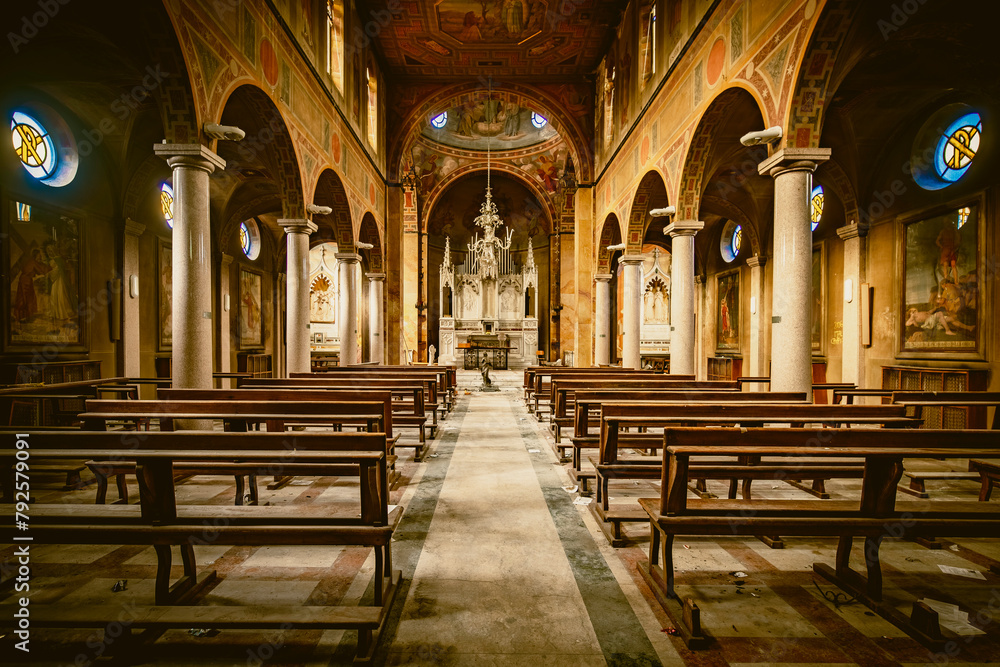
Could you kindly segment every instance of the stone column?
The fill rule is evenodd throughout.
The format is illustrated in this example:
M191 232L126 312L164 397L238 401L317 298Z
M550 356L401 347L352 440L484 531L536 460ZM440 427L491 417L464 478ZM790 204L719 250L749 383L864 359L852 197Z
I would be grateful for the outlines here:
M773 177L775 181L772 304L771 345L772 349L770 390L778 392L806 392L811 399L812 369L811 336L811 266L812 242L809 198L812 187L812 174L819 163L829 158L830 149L816 148L784 148L759 164L759 173Z
M219 284L219 304L220 312L218 336L219 371L224 373L230 372L232 368L231 357L232 345L230 313L233 307L231 280L231 268L233 256L223 253L221 257ZM223 382L228 382L230 388L236 388L236 381L231 379Z
M402 254L399 265L400 291L400 300L399 305L402 330L392 334L401 336L400 357L400 364L410 364L410 354L416 360L420 329L420 313L417 308L418 304L423 305L421 286L423 282L421 275L423 268L420 261L421 253L421 235L419 231L419 217L417 203L417 193L415 185L403 183L403 209Z
M866 237L869 229L865 226L853 222L837 230L838 235L844 240L843 276L844 280L842 371L841 381L853 383L860 387L864 387L866 383L865 370L865 352L861 337L861 317L868 315L861 312L860 287L866 280ZM834 298L840 296L835 289Z
M610 289L611 274L598 274L594 277L596 282L595 333L595 353L594 362L598 365L608 365L610 361L611 332Z
M289 375L296 372L307 373L311 370L310 355L309 271L309 235L318 229L316 224L306 219L278 219L278 223L286 233L286 371Z
M642 257L638 255L626 255L619 260L624 267L623 273L624 285L624 291L622 308L623 316L623 368L630 368L637 369L641 368L640 334L642 307Z
M754 377L767 376L767 361L763 356L764 348L762 337L765 327L763 319L765 311L762 300L764 292L763 269L766 263L766 258L756 255L747 260L747 265L750 269L750 324L749 349L746 357L747 365L743 375ZM757 384L746 385L753 391L763 391L767 385Z
M592 293L592 277L595 271L594 260L594 244L592 188L578 188L575 194L574 212L575 240L574 249L575 253L576 293L574 300L576 309L576 323L574 332L575 344L575 359L577 367L589 367L595 363L593 354L594 344Z
M213 387L212 330L212 304L210 204L209 175L216 169L225 169L225 161L201 144L154 144L154 153L165 159L173 172L174 206L172 268L172 387L177 388L209 388Z
M358 323L357 294L358 290L357 271L360 260L360 255L353 253L336 253L335 256L338 261L339 270L338 325L340 341L340 366L354 365L358 363Z
M694 260L694 235L704 227L703 221L676 221L665 228L663 232L672 238L671 263L671 330L670 353L670 375L678 374L687 375L695 373L695 327Z
M134 295L132 289L133 275L136 287L140 286L138 280L140 263L139 250L139 238L144 233L145 225L126 218L123 251L122 297L123 301L122 341L124 362L123 369L125 377L142 377L140 365L140 303L138 290Z
M383 285L386 275L382 273L368 273L369 285L369 319L370 361L375 362L380 365L384 364L384 340Z

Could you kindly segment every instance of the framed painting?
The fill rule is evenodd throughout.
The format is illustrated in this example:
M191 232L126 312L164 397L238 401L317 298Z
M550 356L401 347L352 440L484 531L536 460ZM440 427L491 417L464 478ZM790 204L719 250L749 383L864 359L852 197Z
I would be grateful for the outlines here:
M158 319L158 350L163 351L171 350L172 345L172 244L158 237L157 256L157 297Z
M84 306L80 301L88 294L84 280L82 225L80 217L21 201L8 201L9 212L4 230L9 241L4 243L8 282L6 293L8 315L5 328L5 349L10 350L45 347L55 352L85 351L87 325L98 309Z
M736 269L725 273L720 273L717 277L716 339L716 345L717 351L731 353L740 351L740 270Z
M900 323L900 348L902 353L916 353L920 356L936 353L975 353L979 352L980 330L982 326L980 288L978 281L980 261L980 226L981 203L977 200L902 223L902 251L903 266Z
M262 277L260 273L243 268L239 269L239 341L241 349L258 349L263 347L262 296Z
M811 268L811 348L813 355L823 355L824 332L826 319L825 280L824 244L820 243L813 246Z

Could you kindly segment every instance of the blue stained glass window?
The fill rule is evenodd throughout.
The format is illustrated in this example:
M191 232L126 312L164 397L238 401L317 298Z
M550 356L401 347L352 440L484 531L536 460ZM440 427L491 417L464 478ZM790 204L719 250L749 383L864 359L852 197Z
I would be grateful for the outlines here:
M57 155L53 141L48 131L34 118L20 111L16 111L12 114L11 133L13 147L22 165L33 178L44 181L52 176L56 172L57 164Z
M21 202L16 202L16 208L17 220L20 222L30 222L31 214L31 206Z
M250 233L248 228L246 222L240 223L239 233L241 247L245 255L250 256L252 248Z
M532 112L531 117L531 121L534 127L538 129L542 129L548 122L547 118L535 112Z
M821 221L823 213L825 201L825 192L823 186L817 185L812 189L810 200L810 210L811 228L814 232Z
M741 247L742 237L742 229L740 225L737 225L732 235L730 242L730 247L734 258L738 255Z
M173 223L173 214L174 194L171 186L167 183L163 183L161 186L160 198L161 210L168 227L172 229Z
M433 127L437 129L443 128L446 124L448 119L448 115L447 111L446 111L432 118L430 122Z
M974 111L963 115L952 122L942 134L938 142L935 154L935 169L939 177L950 184L956 182L965 175L975 157L980 145L982 130L982 123L981 116Z

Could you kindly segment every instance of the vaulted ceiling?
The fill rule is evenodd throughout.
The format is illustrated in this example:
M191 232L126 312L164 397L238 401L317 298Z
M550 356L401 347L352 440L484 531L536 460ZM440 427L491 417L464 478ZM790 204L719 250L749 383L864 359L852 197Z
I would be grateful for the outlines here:
M388 76L409 81L450 82L463 78L476 79L489 76L526 82L577 82L595 69L614 36L624 3L598 0L442 0L402 3L397 0L359 0L361 18L372 17L381 28L374 39L389 69ZM389 13L389 5L398 11Z

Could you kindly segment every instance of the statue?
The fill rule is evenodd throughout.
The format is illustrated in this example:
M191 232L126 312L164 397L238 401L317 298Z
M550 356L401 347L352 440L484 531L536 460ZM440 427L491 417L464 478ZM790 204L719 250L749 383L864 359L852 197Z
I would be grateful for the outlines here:
M480 391L485 391L490 392L499 391L498 387L494 386L490 377L489 374L492 369L492 365L489 360L489 352L483 352L480 364L480 370L482 375L483 381Z
M432 343L428 348L428 364L433 365L436 363L437 349Z

